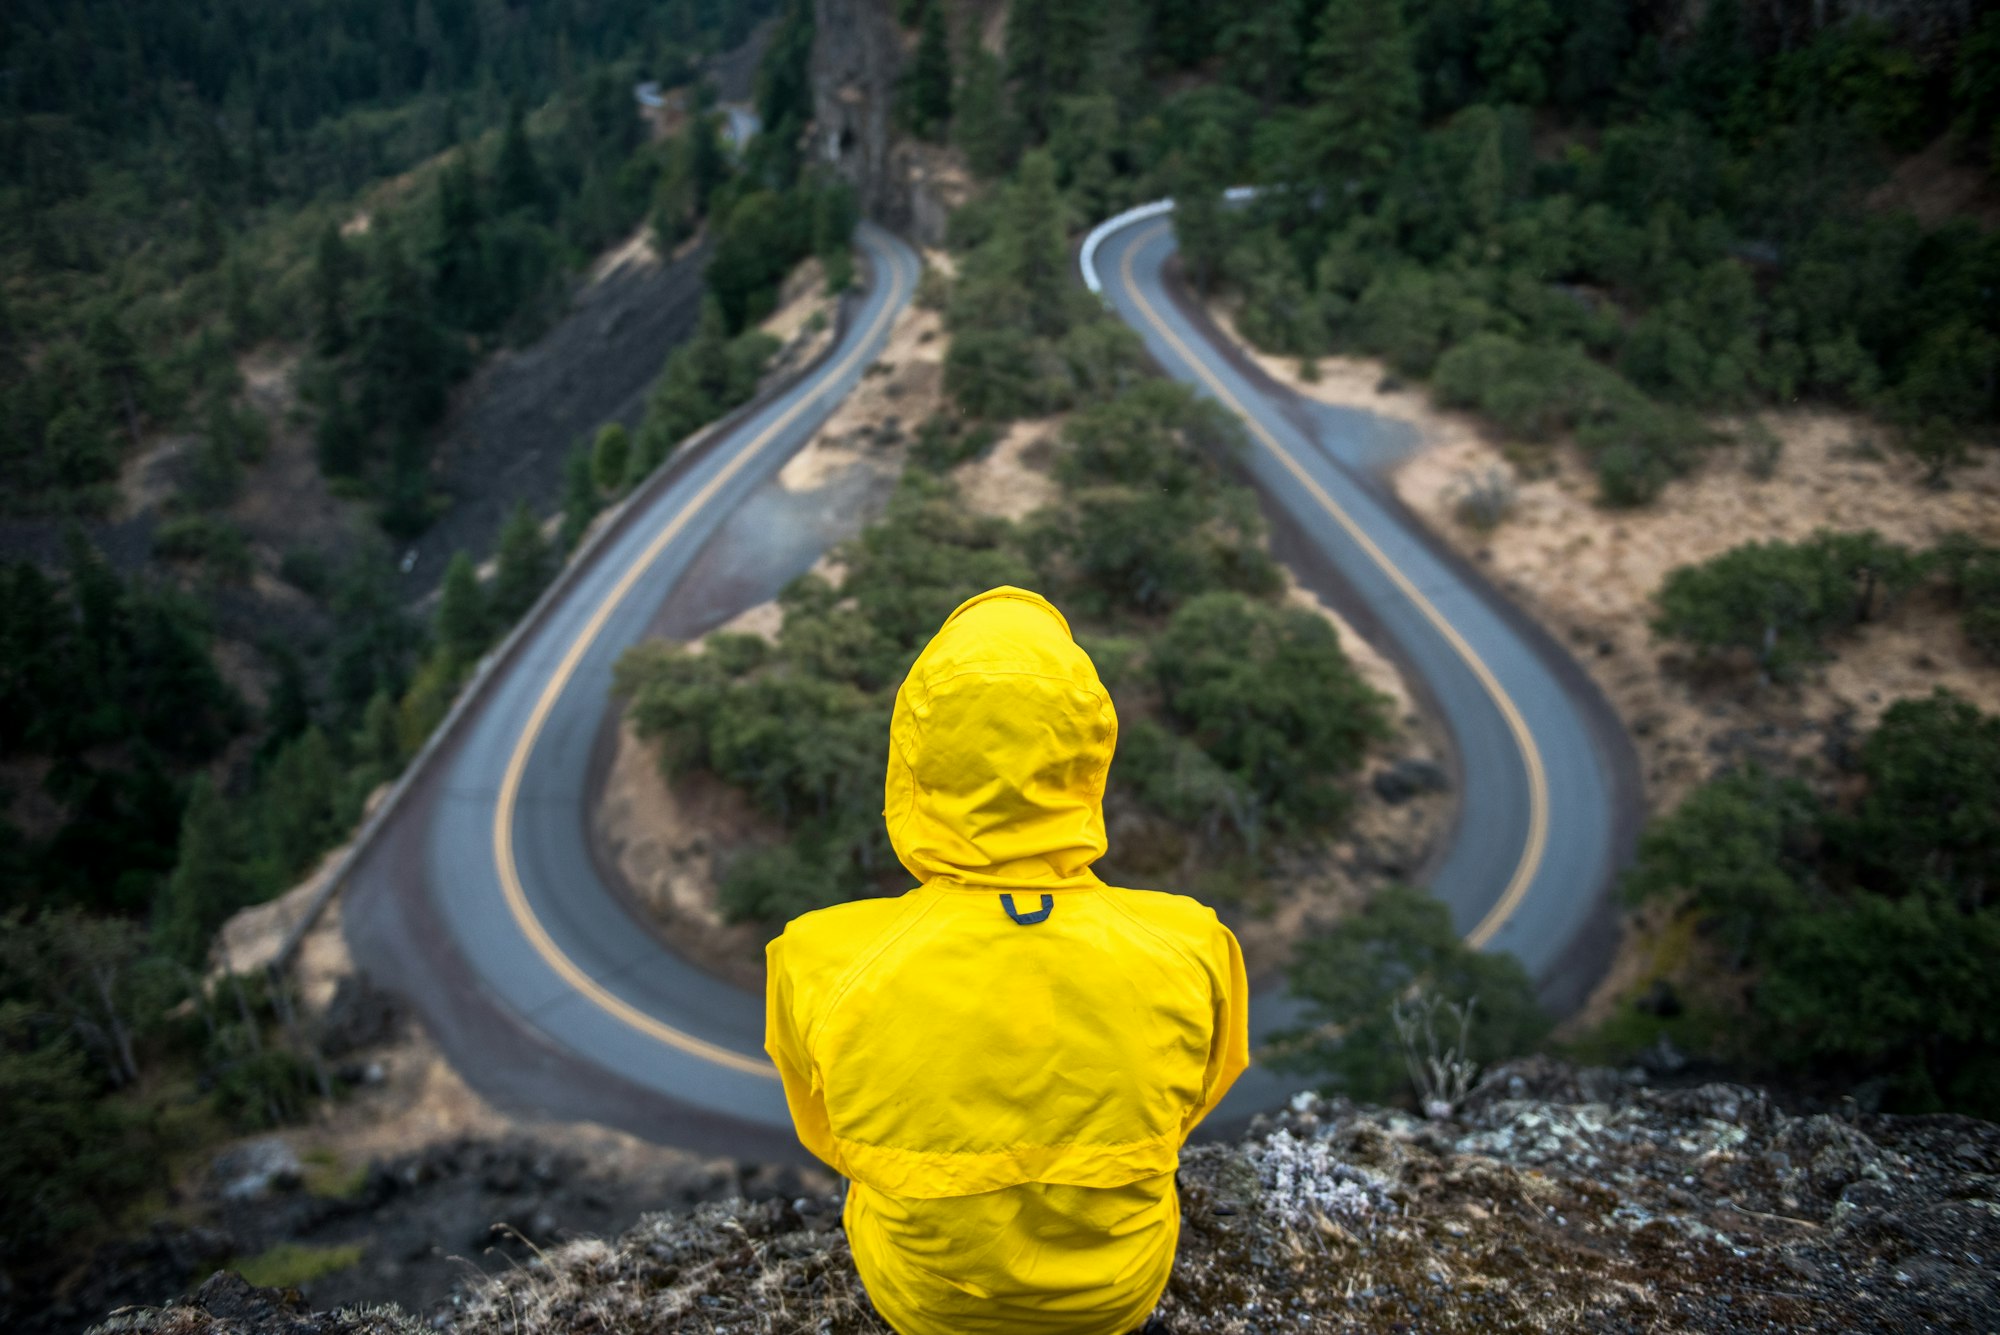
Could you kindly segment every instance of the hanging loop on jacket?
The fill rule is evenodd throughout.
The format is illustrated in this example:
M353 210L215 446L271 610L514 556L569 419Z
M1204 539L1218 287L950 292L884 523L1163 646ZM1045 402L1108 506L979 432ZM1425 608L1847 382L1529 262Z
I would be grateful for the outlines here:
M1012 894L1002 893L999 897L1002 907L1015 923L1025 926L1039 924L1048 919L1052 912L1054 900L1051 894L1045 893L1041 894L1041 905L1038 911L1024 913L1017 911Z

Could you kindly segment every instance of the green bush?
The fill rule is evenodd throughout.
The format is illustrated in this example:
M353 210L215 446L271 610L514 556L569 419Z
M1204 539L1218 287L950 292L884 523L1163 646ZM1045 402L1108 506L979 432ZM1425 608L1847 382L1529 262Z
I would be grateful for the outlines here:
M1967 639L1988 658L2000 663L2000 549L1982 545L1962 534L1948 535L1930 557L1943 573L1945 585L1960 607L1962 623Z
M1874 617L1880 605L1912 585L1923 567L1905 548L1886 542L1872 531L1845 534L1822 531L1802 543L1756 542L1733 548L1707 561L1671 571L1655 597L1661 610L1652 627L1657 635L1679 639L1707 654L1738 650L1752 654L1764 672L1780 680L1795 673L1801 664L1822 657L1828 636Z
M1243 785L1251 800L1244 828L1296 829L1339 818L1349 801L1342 781L1358 767L1370 742L1388 733L1386 699L1365 684L1346 659L1331 623L1303 609L1260 603L1235 593L1210 593L1194 599L1174 615L1152 651L1152 665L1167 719L1186 731L1208 756Z
M1484 1065L1532 1050L1548 1031L1549 1021L1536 1004L1533 987L1520 963L1510 955L1480 953L1459 940L1444 906L1419 889L1392 885L1377 892L1361 912L1299 943L1289 973L1291 992L1305 1004L1305 1026L1274 1037L1275 1066L1318 1078L1325 1087L1361 1101L1386 1101L1405 1085L1406 1069L1391 1008L1419 994L1442 1002L1473 1005L1466 1058Z
M1740 1056L1847 1086L1871 1081L1892 1107L1913 1113L1952 1109L1989 1117L2000 1110L2000 977L1991 966L2000 938L1992 868L2000 863L2000 720L1941 690L1892 705L1859 748L1860 793L1837 801L1816 797L1802 785L1753 770L1713 779L1648 828L1625 886L1634 898L1669 903L1684 899L1719 927L1741 967L1757 978Z
M826 858L804 854L795 845L787 843L773 848L750 851L737 858L725 874L718 890L718 902L727 921L759 920L770 923L784 923L804 913L844 901L849 896Z

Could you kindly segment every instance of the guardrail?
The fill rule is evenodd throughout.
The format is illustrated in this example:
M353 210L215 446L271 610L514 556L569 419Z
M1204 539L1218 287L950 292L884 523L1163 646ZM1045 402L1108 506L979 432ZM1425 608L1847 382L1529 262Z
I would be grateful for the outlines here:
M1096 225L1085 238L1079 254L1079 262L1084 283L1090 292L1101 297L1103 286L1097 271L1095 260L1098 249L1113 233L1136 222L1165 215L1174 210L1174 199L1165 198L1132 207ZM1230 203L1242 203L1254 198L1259 189L1253 186L1235 186L1224 191L1224 199Z

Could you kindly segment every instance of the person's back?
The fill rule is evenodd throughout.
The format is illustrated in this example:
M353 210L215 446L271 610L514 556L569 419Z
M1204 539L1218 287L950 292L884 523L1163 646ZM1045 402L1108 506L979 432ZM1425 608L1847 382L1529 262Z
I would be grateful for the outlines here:
M1120 1335L1138 1325L1157 1301L1171 1269L1179 1218L1172 1177L1186 1136L1247 1063L1247 991L1236 941L1208 909L1184 897L1105 887L1088 869L1105 848L1101 799L1117 731L1110 699L1058 613L1036 594L1001 588L962 604L917 661L896 700L884 813L898 857L924 884L898 899L863 901L800 917L771 945L767 1039L803 1143L851 1181L845 1220L857 1266L879 1312L903 1335L1014 1331Z

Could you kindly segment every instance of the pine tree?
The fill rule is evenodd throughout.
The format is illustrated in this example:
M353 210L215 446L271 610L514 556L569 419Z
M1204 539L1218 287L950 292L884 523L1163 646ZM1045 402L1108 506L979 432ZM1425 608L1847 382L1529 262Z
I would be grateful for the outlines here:
M597 434L591 454L591 475L599 492L616 494L622 490L627 476L631 441L626 429L621 423L614 422L604 425Z
M455 552L447 567L435 619L435 633L438 646L460 667L468 666L477 660L489 641L490 620L484 594L472 561L464 551Z
M230 913L252 901L254 888L248 876L240 836L232 811L205 774L195 779L183 819L178 860L161 897L156 935L163 952L193 967L200 965L214 930Z
M524 209L539 218L545 213L547 199L546 187L525 128L526 111L523 101L517 97L511 102L500 153L495 168L494 188L496 211L504 214Z
M1068 0L1014 0L1009 9L1006 36L1008 73L1015 79L1018 91L1016 105L1031 134L1038 140L1046 137L1057 98L1080 89L1086 76L1097 30L1096 8Z
M1228 219L1223 193L1230 184L1231 152L1228 131L1220 124L1209 119L1197 126L1186 156L1178 160L1175 184L1173 223L1183 261L1197 288L1207 294L1220 271L1229 236Z
M904 77L903 94L906 120L913 132L926 139L942 139L952 115L952 71L943 3L934 3L926 5L922 16L920 38L911 69Z
M351 336L345 292L354 270L354 259L334 223L329 222L322 231L317 248L311 284L316 321L315 346L322 356L336 356L346 348Z
M562 526L559 533L559 544L564 551L574 551L602 506L598 467L600 456L591 448L579 440L571 450L566 462ZM631 472L631 451L627 447L619 460L621 469L611 489L622 486ZM606 456L602 461L608 465L610 461Z
M133 443L137 445L141 438L140 404L143 393L150 385L151 378L134 341L115 314L109 308L100 308L92 318L86 334L86 347L95 362L98 374L108 381L115 393Z
M434 279L437 310L441 321L455 328L478 331L487 328L493 311L489 295L476 180L466 151L456 152L440 174L435 229L430 255Z
M1219 32L1218 43L1231 82L1269 107L1288 98L1302 60L1298 0L1239 0Z
M390 236L381 242L363 293L356 325L357 359L362 376L359 403L362 420L413 433L430 425L443 410L452 356L429 303L427 285L421 283L398 242Z
M1386 171L1414 127L1418 106L1418 90L1410 43L1399 0L1330 0L1322 15L1319 34L1309 53L1308 88L1316 103L1312 113L1315 152L1331 199L1345 198L1357 180L1364 185Z
M1019 145L1019 126L1009 108L1001 65L997 57L980 46L975 33L969 43L963 66L965 71L955 104L953 134L974 173L987 179L1004 175L1013 164Z
M540 524L524 503L519 501L501 532L497 568L490 601L496 627L509 628L531 607L550 577L550 552Z
M1024 157L1015 182L1006 193L997 232L1004 241L1006 273L1024 299L1037 333L1057 338L1067 330L1070 301L1069 256L1053 157L1045 150L1035 150Z

